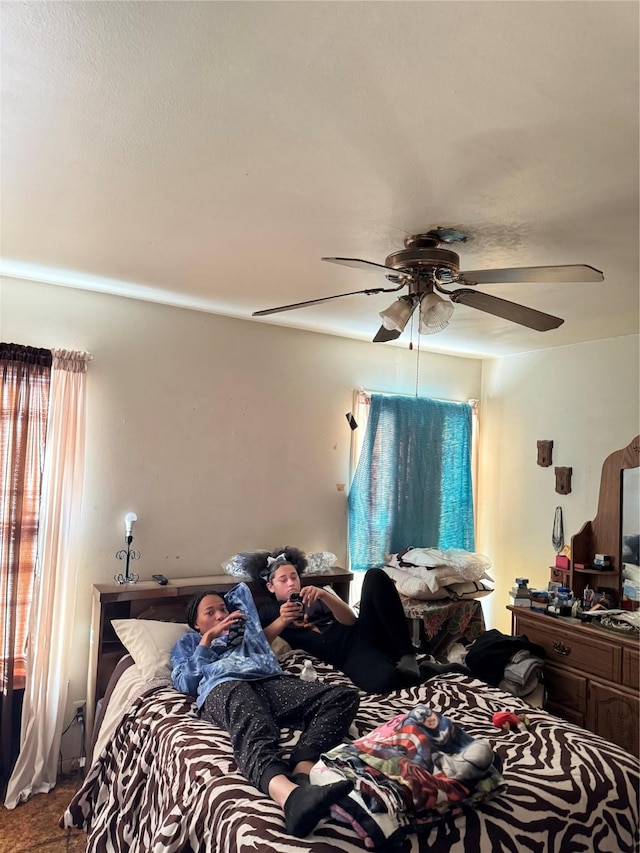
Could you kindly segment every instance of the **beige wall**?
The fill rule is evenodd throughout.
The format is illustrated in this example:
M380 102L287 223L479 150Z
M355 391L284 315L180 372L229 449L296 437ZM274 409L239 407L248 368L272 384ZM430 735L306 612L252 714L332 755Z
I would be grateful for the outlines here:
M348 483L350 431L344 415L351 409L353 388L414 394L416 378L417 351L282 328L124 298L5 278L0 283L0 338L28 345L89 350L94 356L88 375L88 432L75 635L78 651L71 674L70 701L85 696L91 584L108 583L123 566L113 557L124 541L123 513L135 510L139 519L134 528L135 544L143 556L133 567L145 578L158 571L175 578L220 571L220 562L241 549L295 544L309 551L327 549L337 554L341 565L347 559L346 492L337 491L337 483ZM457 400L480 397L481 361L421 352L419 394Z
M0 339L37 346L85 349L94 354L88 377L88 440L75 631L77 650L72 666L69 702L85 697L91 584L109 582L122 565L113 558L124 536L122 516L130 509L138 514L134 540L143 557L134 567L146 578L158 571L174 577L218 572L221 561L240 549L294 543L308 550L329 549L346 561L346 497L335 485L348 482L350 434L345 418L354 387L414 394L417 352L211 315L134 300L30 282L0 279ZM508 632L507 594L515 576L527 576L533 585L545 585L554 555L551 536L554 508L563 506L566 539L595 514L601 465L608 453L625 445L639 430L638 336L634 336L484 362L420 352L419 394L449 399L481 398L480 489L477 548L493 560L497 591L482 601L488 626ZM553 469L536 466L538 439L554 440L553 465L573 467L573 491L566 498L556 494Z
M555 555L551 540L555 506L563 508L565 542L596 514L602 463L611 452L627 445L640 430L639 375L639 339L637 335L484 362L481 400L480 481L477 548L492 557L497 593L482 600L489 624L510 634L510 615L504 608L508 598L508 590L517 576L529 578L531 586L546 587ZM572 468L572 492L565 496L555 493L555 466ZM553 466L545 468L537 466L537 440L553 440Z

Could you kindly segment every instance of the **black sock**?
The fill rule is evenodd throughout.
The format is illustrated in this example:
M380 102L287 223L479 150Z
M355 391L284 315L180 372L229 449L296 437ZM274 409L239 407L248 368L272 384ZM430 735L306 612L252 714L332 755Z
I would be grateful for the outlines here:
M396 665L397 669L402 673L409 676L420 677L420 672L416 658L414 654L405 654L400 659Z
M353 788L353 783L348 780L344 780L324 786L310 785L295 788L288 797L284 805L285 826L288 833L296 837L305 837L311 832L320 820L329 814L331 806L350 793Z

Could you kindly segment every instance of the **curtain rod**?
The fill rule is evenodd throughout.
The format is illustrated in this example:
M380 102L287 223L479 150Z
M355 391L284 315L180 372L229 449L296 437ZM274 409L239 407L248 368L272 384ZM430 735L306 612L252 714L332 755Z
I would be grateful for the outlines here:
M371 390L361 387L355 390L361 393L369 395L373 394L377 394L401 396L415 396L409 393L404 394L404 393L393 391L385 391L377 389L375 390ZM480 401L479 400L473 399L464 400L444 398L429 396L430 399L441 402L448 402L476 404Z

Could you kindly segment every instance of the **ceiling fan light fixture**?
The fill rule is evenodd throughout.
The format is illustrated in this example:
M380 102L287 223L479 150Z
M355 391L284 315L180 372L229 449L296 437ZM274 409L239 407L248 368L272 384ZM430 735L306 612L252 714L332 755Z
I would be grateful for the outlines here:
M414 310L414 300L412 295L406 295L399 298L386 309L380 312L379 315L382 319L383 326L388 330L402 332L406 326Z
M442 331L449 325L449 321L454 311L454 307L452 303L445 300L433 292L429 292L422 295L420 306L419 334L434 334Z

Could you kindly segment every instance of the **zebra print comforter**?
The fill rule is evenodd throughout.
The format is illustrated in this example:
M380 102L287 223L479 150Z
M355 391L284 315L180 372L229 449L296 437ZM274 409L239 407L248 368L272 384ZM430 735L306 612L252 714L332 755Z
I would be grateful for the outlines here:
M443 712L475 738L487 738L503 760L504 791L490 801L406 838L394 851L414 853L433 849L441 853L507 853L573 853L593 851L600 853L636 853L638 846L638 803L640 792L640 767L638 761L613 744L470 677L449 674L413 688L382 695L361 695L361 706L351 734L359 736L422 701ZM327 819L305 840L286 836L280 809L238 774L226 734L197 718L194 702L167 686L156 686L133 703L120 722L110 743L95 760L83 784L68 807L60 823L88 831L87 853L347 853L365 849L352 828ZM492 714L501 710L526 711L531 723L527 732L504 732L491 725ZM329 682L343 680L343 676L320 662L315 662L321 678ZM286 669L299 673L303 655L293 652L283 664ZM284 743L293 743L294 732L284 732Z

